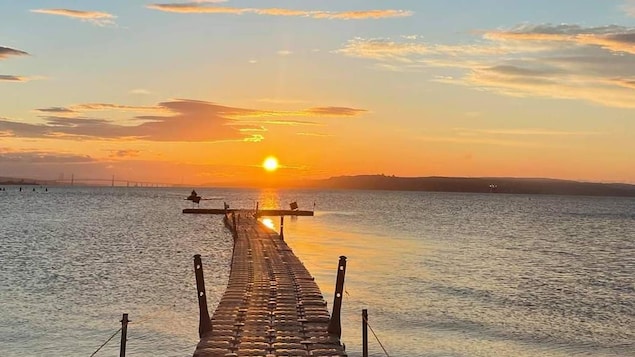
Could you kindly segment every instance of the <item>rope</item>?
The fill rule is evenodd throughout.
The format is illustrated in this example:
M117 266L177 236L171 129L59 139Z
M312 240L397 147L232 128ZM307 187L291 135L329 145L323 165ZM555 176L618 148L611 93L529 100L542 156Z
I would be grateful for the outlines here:
M369 322L367 318L362 317L366 323L370 330L373 335L384 352L387 357L391 357L390 356L384 346L375 332ZM346 290L344 290L345 293L349 300L349 301L352 299L350 293ZM364 305L368 305L368 304L362 301L361 301Z
M370 330L375 338L386 355L388 357L390 357L387 351L382 343L374 331L372 327L366 318L363 318Z
M100 346L89 356L91 357L95 356L106 344L111 340L120 332L122 328L119 328L118 330Z

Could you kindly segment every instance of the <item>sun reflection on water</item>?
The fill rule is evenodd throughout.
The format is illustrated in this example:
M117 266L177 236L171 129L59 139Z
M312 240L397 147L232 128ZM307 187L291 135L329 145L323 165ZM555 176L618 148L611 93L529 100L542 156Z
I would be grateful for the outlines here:
M263 218L261 221L265 226L273 230L275 229L275 225L272 219L270 218Z

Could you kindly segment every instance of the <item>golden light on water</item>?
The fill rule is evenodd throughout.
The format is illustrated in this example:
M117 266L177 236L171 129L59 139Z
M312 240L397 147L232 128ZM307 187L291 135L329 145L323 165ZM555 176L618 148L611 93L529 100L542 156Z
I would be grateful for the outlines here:
M278 169L279 165L277 158L273 156L268 156L264 161L262 165L265 170L271 172L272 172Z
M275 227L273 220L269 218L264 218L263 220L262 218L262 223L267 227L273 230Z

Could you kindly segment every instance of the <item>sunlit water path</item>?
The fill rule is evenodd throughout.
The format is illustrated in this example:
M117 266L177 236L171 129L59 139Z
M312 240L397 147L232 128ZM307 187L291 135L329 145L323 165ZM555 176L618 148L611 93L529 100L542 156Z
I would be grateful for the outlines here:
M348 256L342 339L351 356L360 356L360 312L368 307L371 325L392 356L518 356L631 356L635 346L635 200L618 198L457 194L408 192L231 190L200 189L203 197L222 197L221 201L202 201L201 207L222 207L223 200L236 207L286 208L291 201L297 201L302 209L311 209L316 203L316 216L285 220L285 238L316 279L330 305L338 256ZM219 217L180 214L192 203L182 200L190 191L183 189L83 188L49 188L48 193L7 187L0 195L0 356L88 356L118 328L122 312L130 313L128 356L191 356L197 342L198 314L191 256L203 255L209 303L213 310L226 285L232 242ZM118 337L97 355L118 355ZM371 356L384 356L378 344L371 340Z

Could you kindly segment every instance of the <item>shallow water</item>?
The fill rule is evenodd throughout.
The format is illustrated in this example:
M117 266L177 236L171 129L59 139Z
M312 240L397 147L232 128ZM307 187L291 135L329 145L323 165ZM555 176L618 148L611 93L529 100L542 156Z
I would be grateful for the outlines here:
M236 207L284 208L293 200L306 210L316 206L316 216L285 219L285 239L315 277L331 307L338 256L348 256L342 337L350 356L361 356L361 309L368 308L371 324L390 356L631 356L635 347L635 200L622 198L464 194L407 192L254 190L199 189L199 195L223 198L202 202L200 207L222 207L223 200ZM190 191L185 189L53 187L47 192L7 188L0 196L0 356L88 356L118 329L122 312L130 313L128 352L130 356L191 356L197 342L198 314L192 260L194 253L203 257L210 310L214 308L224 290L231 253L231 236L225 231L219 217L180 214L192 203L182 200ZM97 355L117 355L119 336L115 336ZM371 356L384 356L383 350L371 336Z

